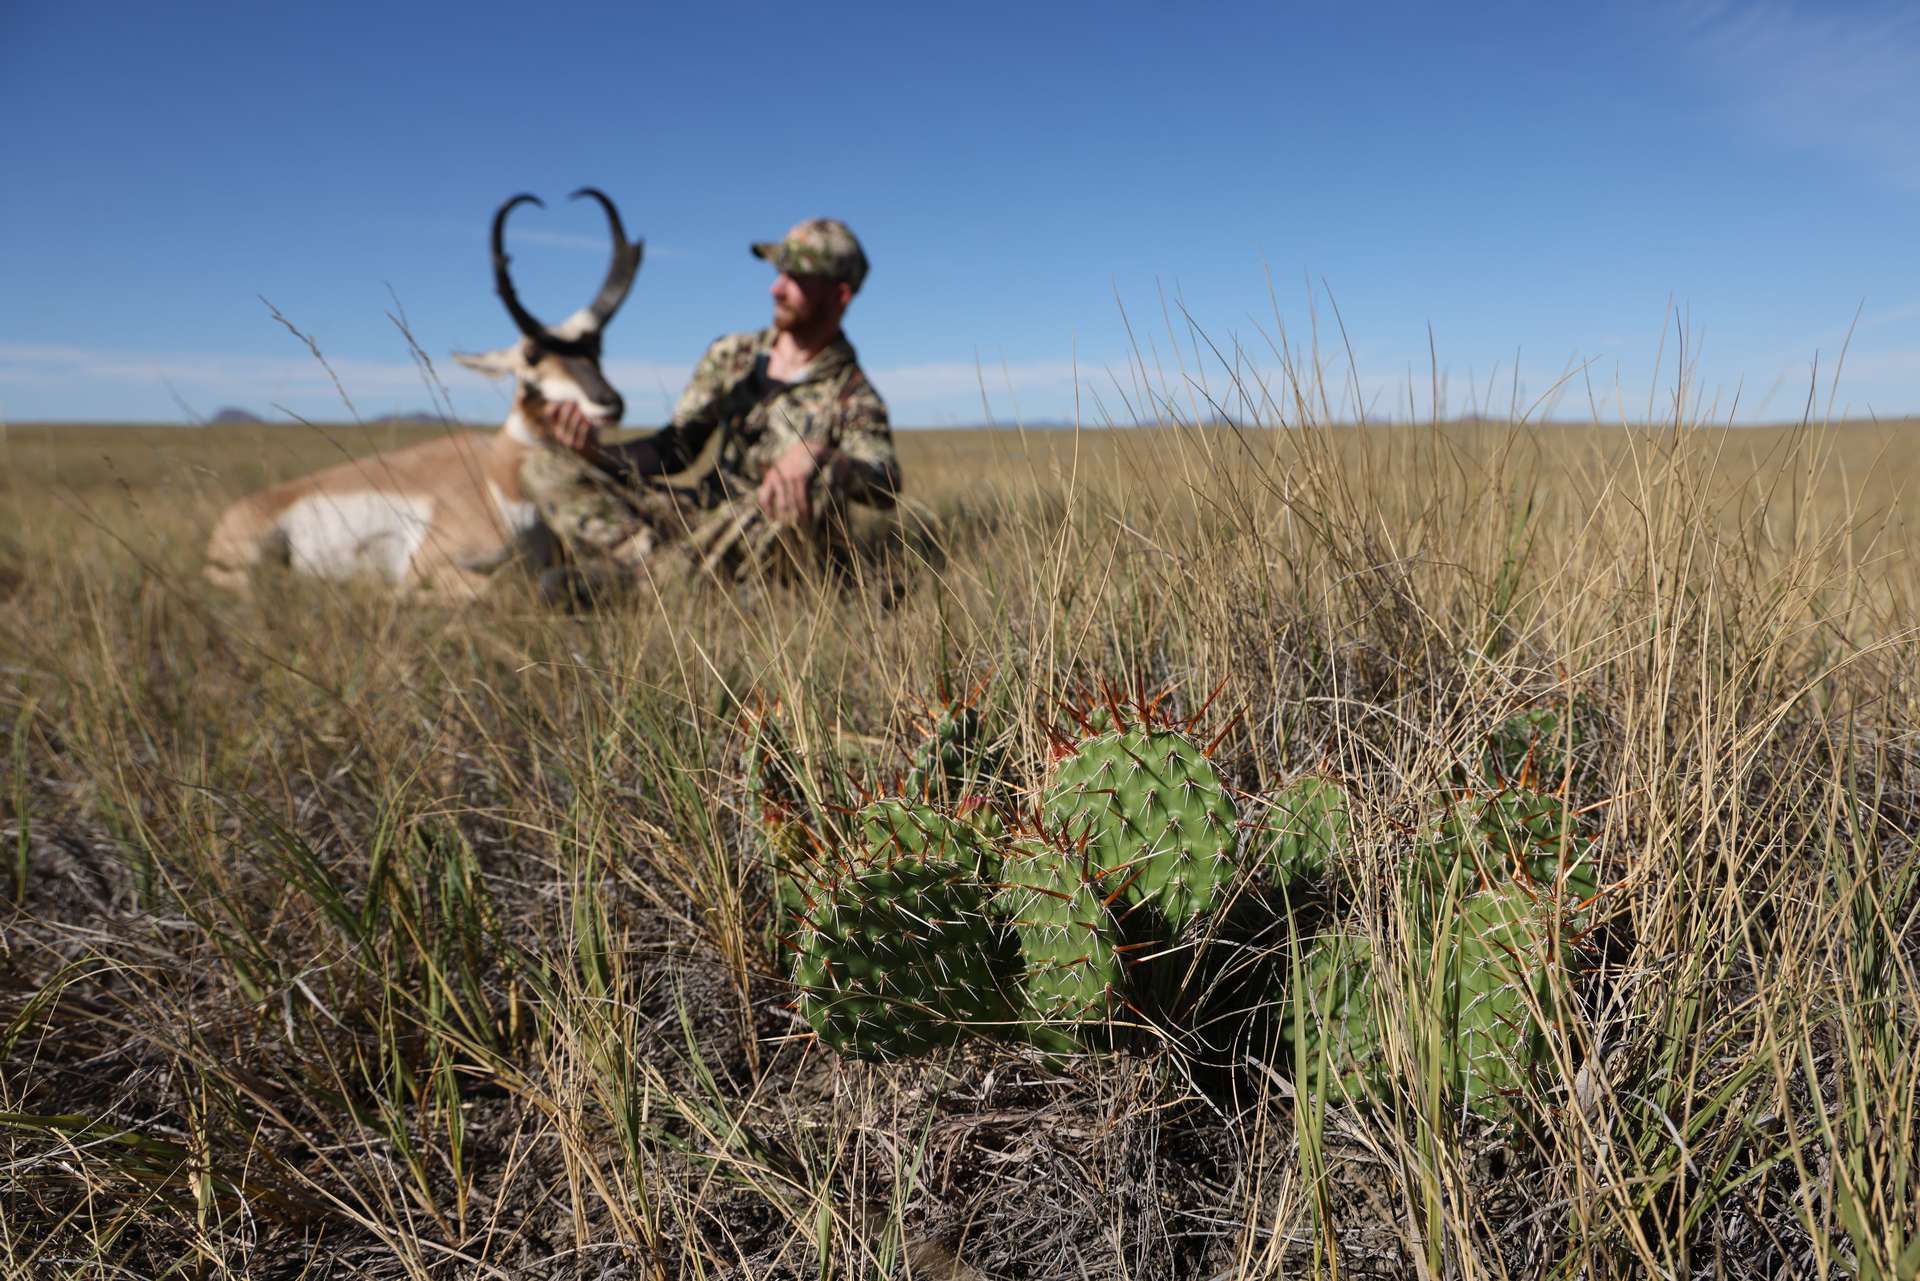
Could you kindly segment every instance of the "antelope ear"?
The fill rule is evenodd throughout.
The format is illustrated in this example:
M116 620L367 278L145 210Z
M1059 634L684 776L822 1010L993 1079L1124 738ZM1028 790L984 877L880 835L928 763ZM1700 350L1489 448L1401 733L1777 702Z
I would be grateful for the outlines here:
M453 357L459 364L480 373L495 377L517 375L524 367L519 343L490 352L480 353L453 352Z

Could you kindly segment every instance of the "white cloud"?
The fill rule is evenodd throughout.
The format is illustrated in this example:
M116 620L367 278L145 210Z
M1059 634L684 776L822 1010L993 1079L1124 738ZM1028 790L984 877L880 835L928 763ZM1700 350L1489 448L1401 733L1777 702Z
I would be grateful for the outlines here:
M309 355L273 356L101 349L72 345L0 343L0 411L11 417L88 420L149 420L208 415L225 406L240 406L269 418L277 405L304 417L335 420L350 417L341 389L362 417L427 410L442 404L442 397L412 361L329 357L325 366ZM452 397L457 416L486 418L498 412L503 399L481 391L481 380L445 359L435 359L433 372Z
M1841 374L1843 387L1849 377L1871 378L1890 374L1911 375L1920 374L1920 347L1908 347L1866 352L1852 351L1847 352Z
M983 360L909 363L869 369L869 376L887 402L894 422L911 425L938 425L979 422L988 417L1000 422L1039 417L1053 418L1072 413L1075 367L1069 362ZM1083 364L1079 370L1083 379L1099 370Z
M868 371L902 427L1059 422L1125 425L1172 416L1205 418L1218 406L1243 423L1296 419L1291 382L1282 370L1244 358L1235 380L1216 366L1189 385L1177 369L1148 370L1146 388L1126 361L983 360L876 365ZM349 416L326 370L311 358L108 350L74 345L0 343L0 418L118 421L184 420L235 405L274 419L277 405L309 419L335 422ZM1723 420L1738 397L1741 421L1796 417L1804 403L1815 345L1822 353L1817 402L1825 404L1839 333L1805 348L1731 362L1715 359L1694 372L1706 416ZM1608 421L1647 414L1651 370L1611 352L1552 393L1569 369L1522 359L1516 404L1534 417ZM1911 343L1911 324L1920 307L1908 305L1863 317L1841 376L1837 405L1895 413L1911 410L1911 390L1920 374L1920 348ZM1425 352L1416 357L1363 359L1357 385L1342 361L1324 371L1327 412L1314 405L1314 416L1350 422L1361 404L1370 420L1425 420L1434 410ZM339 359L330 362L362 418L444 406L410 361ZM692 369L688 363L615 358L605 371L628 400L627 424L644 427L666 420ZM1510 353L1497 364L1450 360L1441 371L1438 400L1443 417L1482 411L1504 418L1516 397ZM458 419L486 424L503 418L512 388L438 359L434 366ZM1670 406L1672 371L1666 368L1650 399L1657 415Z
M89 381L266 385L298 391L333 386L326 368L311 357L272 357L130 352L57 345L0 343L0 381L51 386L74 385ZM372 392L421 388L421 374L411 363L329 358L327 363L351 392L363 388Z
M203 417L225 406L240 406L270 418L276 405L306 417L338 421L349 416L327 369L309 355L272 356L103 349L76 345L0 343L0 417L151 420L184 417L178 404ZM984 380L990 414L996 421L1070 415L1074 389L1072 363L1024 361L981 363L956 361L901 364L868 371L900 424L978 423L983 419L981 385ZM412 361L329 358L328 363L361 417L429 409L442 401ZM611 358L604 370L629 401L628 422L643 425L665 421L693 369L690 363ZM506 380L490 380L436 356L433 369L460 419L489 422L504 413L512 385ZM1081 366L1081 376L1105 378L1097 367Z
M1734 4L1728 0L1701 0L1676 8L1683 49L1691 53L1736 111L1762 133L1790 146L1841 153L1893 184L1920 191L1920 95L1914 92L1915 67L1920 67L1920 9L1908 4L1837 13L1825 7L1784 0Z

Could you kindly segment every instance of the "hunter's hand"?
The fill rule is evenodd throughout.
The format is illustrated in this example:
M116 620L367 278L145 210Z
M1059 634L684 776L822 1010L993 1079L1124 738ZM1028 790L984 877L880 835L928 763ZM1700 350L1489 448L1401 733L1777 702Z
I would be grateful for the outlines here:
M592 448L598 444L598 428L596 423L588 417L577 403L569 401L549 402L544 415L552 441L578 453Z
M782 524L797 525L806 522L811 516L809 492L812 479L820 465L821 454L805 442L796 442L767 472L755 494L762 511L771 519Z

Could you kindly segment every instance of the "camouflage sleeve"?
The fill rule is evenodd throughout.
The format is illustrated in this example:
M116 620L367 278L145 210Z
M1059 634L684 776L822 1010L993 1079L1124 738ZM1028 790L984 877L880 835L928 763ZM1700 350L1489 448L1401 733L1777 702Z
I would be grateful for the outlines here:
M840 395L832 444L852 465L847 480L845 497L882 508L891 507L902 483L886 405L857 369Z
M698 457L722 419L722 405L737 380L743 335L728 335L712 342L703 354L679 400L669 424L644 440L657 454L661 475L683 471Z

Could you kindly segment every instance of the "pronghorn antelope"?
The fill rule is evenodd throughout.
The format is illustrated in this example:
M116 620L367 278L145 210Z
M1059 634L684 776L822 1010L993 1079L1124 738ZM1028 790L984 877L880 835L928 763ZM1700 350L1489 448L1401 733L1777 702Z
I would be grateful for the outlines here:
M495 433L459 432L406 448L360 458L260 491L236 502L224 512L209 538L205 574L221 586L244 590L255 565L282 564L296 572L331 579L372 576L407 591L438 597L471 597L486 585L486 572L516 553L543 560L553 555L553 540L519 487L520 466L531 451L548 447L545 413L548 404L572 400L599 425L618 423L624 403L600 370L601 332L627 296L641 263L643 245L628 240L613 201L595 188L583 188L572 195L592 197L605 209L613 241L612 263L595 300L555 328L546 327L519 303L511 281L502 238L509 213L521 203L543 204L534 195L518 194L500 206L492 222L491 243L496 290L523 337L516 344L484 354L454 353L459 363L486 374L516 377L516 394L504 425Z

